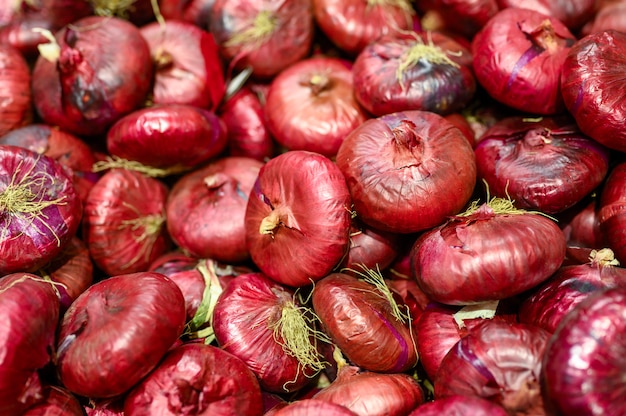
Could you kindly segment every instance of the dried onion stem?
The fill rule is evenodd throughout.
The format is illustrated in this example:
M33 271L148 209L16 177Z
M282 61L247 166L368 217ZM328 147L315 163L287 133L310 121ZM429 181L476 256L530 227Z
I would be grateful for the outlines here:
M145 260L149 259L154 243L158 239L166 219L165 213L142 216L138 216L137 218L121 221L117 229L122 230L128 228L132 233L142 229L140 234L134 237L135 241L140 245L140 249L136 256L131 259L123 268L126 268L138 261L143 255ZM124 202L125 206L131 209L139 215L139 211L135 208Z
M258 46L266 41L278 27L276 18L272 12L268 10L263 10L256 15L251 26L234 35L223 44L227 47L233 47L241 45L249 45L252 47Z
M151 167L140 163L140 162L124 159L117 156L107 156L105 160L95 162L92 168L92 172L99 172L110 169L120 168L139 172L151 177L157 178L158 177L165 177L171 175L180 173L189 169L181 166L174 166L166 169Z

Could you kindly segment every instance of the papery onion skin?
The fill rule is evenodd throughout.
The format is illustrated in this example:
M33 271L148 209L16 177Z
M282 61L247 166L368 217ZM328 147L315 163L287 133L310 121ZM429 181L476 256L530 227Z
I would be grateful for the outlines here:
M5 274L0 280L0 308L3 318L0 325L0 335L2 355L0 359L0 412L4 415L20 415L30 406L43 399L43 387L38 371L50 363L55 346L55 338L59 317L59 301L52 285L35 275L26 273Z
M623 51L626 50L626 34L613 29L588 35L577 41L568 52L563 65L561 76L561 92L567 109L575 119L581 131L608 148L622 152L626 151L626 134L623 128L623 120L626 115L626 104L623 99L626 94L626 88L623 81L626 64Z
M447 396L448 397L439 398L421 405L407 415L410 416L438 416L442 415L455 416L467 415L478 416L507 416L508 414L504 408L488 400L475 396L457 395Z
M21 416L84 416L84 410L77 396L63 388L55 385L46 385L44 388L44 397L42 401L31 407L26 411Z
M596 12L596 0L564 0L560 1L550 0L497 0L499 7L503 9L512 7L529 9L534 10L553 17L557 19L567 26L573 32L579 30Z
M164 416L201 415L229 416L234 414L244 416L262 416L262 402L260 386L255 376L242 360L215 346L198 343L188 343L174 348L167 353L156 368L134 388L128 394L124 403L124 413L128 416L149 416L157 414Z
M57 368L60 380L65 387L77 395L96 398L110 398L127 392L154 368L182 333L185 322L185 307L183 295L177 285L164 275L152 272L140 272L113 276L93 284L74 301L63 317L59 330L57 345Z
M321 400L312 398L310 399L301 399L290 403L286 406L273 413L274 416L313 416L317 415L332 416L355 416L358 414L353 412L344 406Z
M606 415L622 415L624 410L624 398L626 391L624 383L626 347L626 287L608 289L595 293L582 302L566 316L550 339L544 355L542 375L547 401L554 406L556 411L565 414Z
M390 114L368 120L351 132L345 139L337 154L336 163L345 176L357 214L363 222L379 230L407 234L425 230L441 224L451 215L458 213L467 203L473 192L476 181L476 170L474 152L463 134L450 122L435 113L415 110Z
M332 161L319 153L295 150L277 156L266 163L262 168L249 198L245 217L246 241L252 260L263 273L280 283L294 287L305 286L326 276L341 260L348 250L352 203L344 175Z
M1 136L15 129L31 123L34 115L31 88L31 74L30 69L26 60L19 50L9 45L0 44L0 92L0 136Z
M312 298L313 307L325 331L350 362L365 370L388 373L401 373L417 365L418 354L408 318L402 321L394 315L390 301L374 286L353 276L342 273L333 273L315 283ZM398 305L401 311L405 313L404 305Z
M488 320L457 343L444 358L434 380L434 389L435 399L455 395L465 395L483 397L504 407L509 414L518 415L534 414L541 415L545 413L540 384L543 355L551 333L536 326L492 320Z
M148 45L137 27L124 19L95 16L88 16L72 23L55 33L55 38L60 47L60 55L53 63L42 55L37 58L32 74L33 99L37 113L47 124L56 125L67 132L90 138L103 134L118 119L143 105L152 84L154 70Z
M497 214L484 203L477 211L468 217L456 217L445 224L423 234L412 246L412 259L413 275L424 292L432 300L451 305L465 305L505 299L521 293L545 281L559 268L565 257L566 245L564 236L554 221L542 215L529 213L511 214Z
M442 21L445 30L455 33L470 39L500 10L496 0L417 0L416 2L419 9L425 11L436 12Z
M615 256L622 264L626 264L626 229L624 226L626 219L624 208L626 208L626 189L623 184L626 183L626 163L622 162L615 165L611 170L601 190L598 215L598 220L600 224L600 228L605 235L608 246L615 254Z
M78 230L82 216L82 203L73 185L72 180L61 164L48 156L38 154L28 149L9 145L0 145L0 221L0 275L21 271L35 271L59 254L63 248Z
M503 198L510 197L517 207L552 214L561 212L573 206L587 196L602 183L609 170L609 150L580 132L573 119L569 117L546 117L531 120L521 117L511 117L499 121L484 133L475 148L478 179L484 181L491 195Z
M533 10L514 8L506 8L494 15L472 40L473 65L476 78L482 87L494 98L504 104L518 110L529 113L545 115L554 115L566 111L560 89L560 74L567 54L576 39L566 26L556 19Z

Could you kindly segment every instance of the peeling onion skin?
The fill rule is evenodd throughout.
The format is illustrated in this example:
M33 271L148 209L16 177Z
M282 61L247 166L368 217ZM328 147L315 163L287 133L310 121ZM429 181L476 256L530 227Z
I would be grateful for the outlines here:
M546 413L542 397L540 382L543 354L551 334L537 326L495 320L488 320L458 342L444 358L434 380L434 388L435 400L452 395L478 396L492 401L502 406L512 415L542 415Z
M337 154L336 163L346 178L356 213L363 222L379 230L407 234L423 231L441 224L450 216L458 213L469 200L473 193L476 180L476 167L473 149L461 131L443 117L431 112L416 110L389 114L368 120L352 131L344 140Z
M263 412L260 386L255 376L242 360L215 346L198 343L187 343L170 350L155 369L133 389L128 394L124 402L124 414L128 416L151 416L157 414L163 416L207 415L222 416L238 415L245 416L261 416Z
M33 120L34 112L31 88L31 73L28 63L19 50L11 46L0 43L0 137L17 128L30 124Z
M185 322L185 305L183 296L177 285L163 274L151 272L139 272L110 277L93 284L75 300L64 315L59 328L56 362L60 381L70 391L80 396L96 398L109 398L126 393L155 367L182 333Z
M329 416L356 416L357 414L344 406L316 399L301 399L290 403L286 406L281 408L274 413L273 416L316 416L320 415ZM268 412L264 414L268 416Z
M419 237L412 247L411 262L413 274L420 287L431 300L450 305L465 305L505 299L519 294L545 281L559 268L565 257L566 247L564 235L553 220L538 214L527 213L517 214L496 214L488 205L483 204L478 211L467 217L457 217Z
M510 197L518 208L540 211L549 214L555 214L570 208L587 196L602 183L608 173L610 155L608 149L581 133L574 121L568 117L544 117L537 121L530 121L522 117L511 117L499 121L483 134L475 149L478 179L485 181L491 195L503 198Z
M550 339L544 355L542 375L545 394L549 403L561 414L608 415L623 415L626 390L624 379L626 372L626 336L626 288L620 287L597 292L587 298L568 314L564 318Z
M507 416L509 415L504 408L488 400L475 396L452 395L425 403L419 406L407 416L439 416L443 415L452 416L461 416L465 415L478 416Z
M624 209L626 206L626 189L623 184L626 183L626 163L622 162L615 165L611 170L607 179L602 188L599 205L598 219L600 224L600 229L604 232L608 246L615 253L615 257L619 260L621 264L626 264L626 215Z

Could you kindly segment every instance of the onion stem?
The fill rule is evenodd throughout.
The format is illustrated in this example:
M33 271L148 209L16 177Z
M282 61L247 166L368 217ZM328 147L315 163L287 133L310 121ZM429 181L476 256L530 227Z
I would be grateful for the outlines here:
M117 156L108 156L105 160L95 162L92 168L92 172L98 172L110 169L118 168L130 170L139 172L151 177L164 177L186 171L188 168L181 166L174 166L165 169L161 168L157 168L141 164L140 162L124 159Z
M274 208L267 216L262 219L259 229L259 234L267 234L274 235L274 230L280 225L281 221L280 215L278 211Z
M38 43L37 48L40 55L47 60L52 63L56 63L60 56L60 46L56 40L55 36L50 30L42 28L33 28L32 31L41 35L49 41L47 42Z
M212 343L215 338L214 332L212 326L213 312L218 298L223 291L217 274L215 261L206 259L199 262L197 268L203 278L205 285L201 302L194 316L187 325L189 335L199 338L203 338L206 345Z
M589 259L592 265L603 267L619 266L620 264L619 260L616 259L613 251L609 248L604 248L599 250L595 250L595 249L590 252Z
M223 44L227 47L233 47L248 44L252 47L254 47L265 42L278 27L277 20L273 13L268 10L263 10L256 15L251 26L234 35Z

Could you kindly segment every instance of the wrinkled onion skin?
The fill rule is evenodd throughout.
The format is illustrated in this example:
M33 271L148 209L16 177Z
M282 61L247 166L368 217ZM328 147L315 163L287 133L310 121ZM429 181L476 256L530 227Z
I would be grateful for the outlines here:
M507 8L511 7L531 9L553 17L557 19L567 26L570 30L575 31L579 29L593 16L596 11L596 0L496 0L500 8Z
M127 392L154 368L182 333L185 322L185 307L183 295L177 285L164 275L152 272L140 272L113 276L93 284L74 301L63 317L59 330L57 345L57 368L60 380L65 387L77 395L96 398L110 398Z
M609 169L609 150L592 139L580 133L573 120L566 118L545 117L538 121L528 121L522 117L512 117L501 120L484 133L475 148L478 179L485 181L491 195L514 200L517 207L552 214L561 212L575 205L602 183Z
M443 415L452 416L460 416L464 415L479 416L507 416L508 414L503 407L485 399L475 396L454 395L446 397L440 398L420 405L407 416L439 416Z
M434 380L434 389L435 399L455 395L478 396L492 401L502 406L512 415L545 414L543 400L541 395L540 382L543 355L551 333L536 326L495 320L487 320L456 344L444 358Z
M358 415L344 406L316 399L301 399L290 403L276 411L272 416L314 416L318 415L331 416L354 416Z
M460 211L472 195L476 180L475 158L473 150L459 129L439 115L429 112L418 110L388 114L365 122L346 137L336 157L336 163L345 176L357 214L363 222L379 230L406 234L425 230L441 224L450 216Z
M0 44L0 136L2 136L10 131L28 124L32 122L33 117L33 113L31 89L31 76L30 69L26 60L17 49L9 45Z
M81 403L75 395L63 388L55 385L46 385L44 389L44 396L45 396L41 402L31 407L24 413L20 416L84 416L84 412Z
M565 257L566 245L564 236L554 221L541 215L528 213L518 214L495 214L490 210L476 212L472 217L460 217L425 233L414 243L411 256L413 275L422 289L431 300L450 305L464 305L504 299L517 295L545 281L559 268Z
M360 368L371 371L390 373L404 372L417 364L418 357L414 339L408 322L403 322L393 316L390 301L372 285L347 274L341 273L332 273L315 284L312 297L313 307L326 332L349 361ZM404 307L400 304L400 310L404 311Z
M174 348L168 352L156 368L129 393L124 402L124 413L128 416L150 416L154 415L169 416L200 415L223 416L237 415L246 416L259 416L263 414L261 391L259 384L255 376L242 360L215 346L198 343L188 343Z
M604 233L608 244L621 264L626 264L626 215L624 209L626 206L626 187L623 186L626 182L626 163L622 162L614 166L610 172L608 177L602 188L599 206L598 219L601 229Z
M245 216L246 242L253 261L263 273L280 283L294 287L307 285L326 276L341 260L349 248L349 234L351 223L351 199L344 175L332 161L320 154L313 152L294 150L282 154L268 161L262 168L249 198ZM271 215L279 215L280 223L268 234L259 233L262 220Z
M560 414L611 415L623 415L626 390L624 382L626 349L626 288L620 287L597 292L587 298L565 316L550 339L544 355L542 375L546 398Z
M623 127L623 121L626 116L626 102L622 99L626 94L625 72L626 64L624 52L626 48L626 34L613 30L591 34L577 41L569 51L563 65L561 77L561 90L566 107L575 119L581 131L608 148L622 152L626 151L626 133Z
M31 405L43 399L43 391L38 371L50 363L55 344L55 338L59 317L59 300L51 284L42 281L41 277L26 273L5 274L0 280L0 309L2 316L0 327L0 335L2 355L0 359L0 413L4 415L20 415Z

